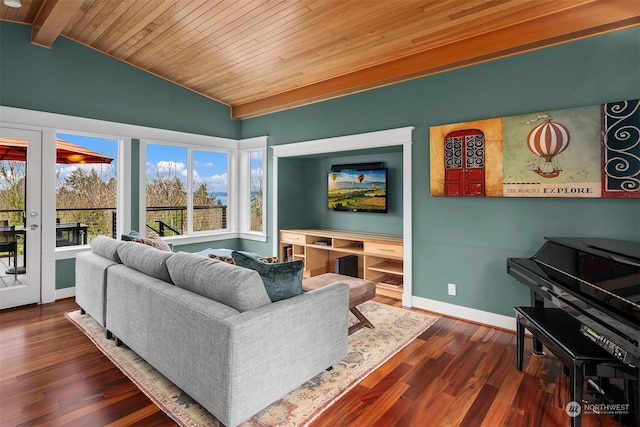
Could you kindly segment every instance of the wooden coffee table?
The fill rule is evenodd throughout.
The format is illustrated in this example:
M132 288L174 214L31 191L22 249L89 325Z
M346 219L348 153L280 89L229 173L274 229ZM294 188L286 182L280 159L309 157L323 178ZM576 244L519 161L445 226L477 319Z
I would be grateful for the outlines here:
M302 285L303 291L309 291L323 287L333 283L340 282L345 283L349 285L349 309L358 319L359 322L349 327L349 335L364 327L374 328L373 324L358 310L357 306L369 300L373 299L376 295L376 286L374 282L354 277L342 275L334 273L325 273L320 275L309 278L303 279Z

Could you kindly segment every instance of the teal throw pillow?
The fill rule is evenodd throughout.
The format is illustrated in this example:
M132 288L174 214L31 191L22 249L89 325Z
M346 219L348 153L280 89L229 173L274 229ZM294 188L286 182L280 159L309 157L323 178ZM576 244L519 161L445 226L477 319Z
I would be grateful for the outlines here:
M126 241L132 241L135 239L145 237L138 232L134 230L133 230L126 234L122 234L121 236L121 240Z
M236 265L254 270L260 274L266 289L268 295L272 302L278 301L302 294L302 283L304 264L303 260L297 260L292 262L280 263L266 263L241 252L233 251L232 256Z

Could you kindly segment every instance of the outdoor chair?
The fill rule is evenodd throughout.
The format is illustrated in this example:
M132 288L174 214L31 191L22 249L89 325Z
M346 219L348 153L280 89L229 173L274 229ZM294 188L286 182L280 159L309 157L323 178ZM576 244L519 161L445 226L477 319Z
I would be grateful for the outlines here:
M17 243L15 230L15 226L7 227L9 226L2 226L0 229L0 254L6 253L6 255L0 255L0 257L8 257L8 265L11 266L11 257L13 257L14 269L14 279L18 280L17 279L18 268L17 267Z

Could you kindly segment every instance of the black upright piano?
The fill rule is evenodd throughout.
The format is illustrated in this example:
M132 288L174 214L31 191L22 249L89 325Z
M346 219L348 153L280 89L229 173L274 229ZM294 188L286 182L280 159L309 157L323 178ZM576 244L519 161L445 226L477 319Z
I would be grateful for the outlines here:
M531 290L531 306L542 308L546 299L581 322L580 332L609 352L622 363L624 369L617 369L621 372L606 372L607 377L634 380L636 393L640 362L640 242L625 241L602 238L587 238L547 237L545 243L532 258L507 258L507 272ZM534 352L542 353L542 344L534 339Z

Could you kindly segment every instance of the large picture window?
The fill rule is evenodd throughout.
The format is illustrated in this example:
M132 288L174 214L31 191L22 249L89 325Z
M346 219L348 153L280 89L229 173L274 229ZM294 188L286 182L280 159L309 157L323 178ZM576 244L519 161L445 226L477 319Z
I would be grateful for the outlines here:
M154 231L161 236L181 235L194 233L225 230L229 230L228 211L228 188L229 154L225 152L182 146L152 143L146 143L146 232Z

